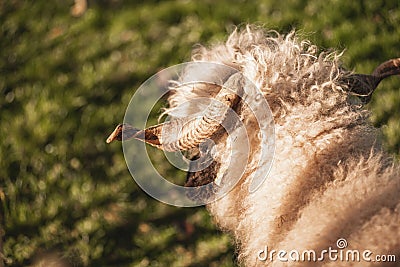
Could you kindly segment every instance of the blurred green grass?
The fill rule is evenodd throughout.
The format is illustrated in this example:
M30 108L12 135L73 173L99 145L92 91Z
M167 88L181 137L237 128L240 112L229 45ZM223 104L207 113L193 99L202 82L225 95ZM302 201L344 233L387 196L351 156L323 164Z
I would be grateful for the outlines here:
M325 50L332 47L345 51L343 60L346 67L369 74L381 61L399 56L400 16L400 5L397 0L377 1L308 1L302 0L226 1L127 1L117 0L89 1L89 9L80 17L73 17L70 11L74 1L31 1L14 0L0 2L0 111L0 176L1 224L4 234L2 247L5 263L10 266L30 266L42 255L55 252L73 266L235 266L235 250L230 237L218 231L204 208L185 209L172 207L157 202L141 191L133 181L127 169L120 146L116 144L106 146L105 139L116 123L122 121L125 109L136 87L160 69L189 60L192 47L198 43L209 44L226 39L227 30L244 23L259 23L270 29L286 32L295 29ZM368 108L373 112L372 119L377 126L382 126L386 145L393 154L400 154L400 101L399 78L394 77L383 82ZM161 167L172 173L171 167L166 165ZM163 166L162 160L154 158L159 164Z

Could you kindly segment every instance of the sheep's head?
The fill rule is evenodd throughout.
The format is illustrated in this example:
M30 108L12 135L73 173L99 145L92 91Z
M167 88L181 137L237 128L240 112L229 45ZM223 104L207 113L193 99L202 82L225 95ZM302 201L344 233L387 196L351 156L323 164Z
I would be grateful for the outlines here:
M266 37L264 32L248 29L240 33L233 33L225 45L219 45L210 50L200 48L193 57L195 61L215 62L230 66L231 71L210 71L209 75L219 75L223 85L208 85L195 88L174 89L169 99L170 107L167 111L172 111L183 101L203 96L206 91L211 99L201 117L182 117L141 130L133 128L130 124L120 124L108 138L107 143L118 140L138 139L165 151L191 150L196 152L191 154L195 160L201 152L200 145L210 138L221 151L212 156L215 162L200 170L189 172L186 186L199 186L219 179L222 173L230 167L225 164L226 150L236 141L228 138L227 129L221 126L227 119L228 112L233 109L245 126L250 141L249 156L246 160L244 175L248 176L256 171L254 162L263 158L260 148L263 144L260 135L260 123L245 100L251 94L249 89L253 86L257 87L272 109L273 118L279 122L287 113L300 111L292 107L299 106L303 107L314 106L314 115L325 109L327 117L347 105L348 94L358 95L364 103L369 101L373 92L381 80L391 75L400 74L400 58L387 61L379 66L371 75L354 74L340 68L337 55L317 54L316 48L307 42L298 42L291 33L286 37ZM189 70L186 75L194 74L197 70Z
M171 120L143 130L137 129L126 123L118 125L108 138L107 143L117 140L124 140L135 139L143 141L165 151L190 151L191 162L186 186L200 186L216 182L217 178L220 182L225 175L220 174L228 169L238 175L245 172L249 151L249 141L245 138L248 134L250 139L259 139L258 128L270 126L273 121L266 101L254 84L236 69L219 64L212 65L225 74L219 76L220 82L210 83L201 82L189 83L176 83L172 90L196 90L200 88L209 93L210 98L198 97L191 99L191 104L177 105L169 115L180 113L180 116L176 117ZM185 70L186 77L192 75L188 73L197 73L197 68L208 67L201 64L192 64L190 70ZM231 156L232 152L241 150L241 156L235 156L235 160L230 160L231 164L219 164ZM245 133L244 121L257 121L257 117L262 123L251 126ZM273 140L273 127L269 127L270 132L264 131L264 139ZM193 105L198 106L197 110L205 109L193 114ZM203 194L205 190L200 190L199 194ZM250 111L251 104L254 108ZM204 100L204 103L197 103ZM256 151L255 147L252 152ZM230 178L234 179L231 174Z

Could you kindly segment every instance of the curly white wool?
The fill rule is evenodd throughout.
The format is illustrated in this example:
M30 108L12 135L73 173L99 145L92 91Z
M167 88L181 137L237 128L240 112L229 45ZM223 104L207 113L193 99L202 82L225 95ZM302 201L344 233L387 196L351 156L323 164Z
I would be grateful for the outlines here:
M275 122L276 153L270 174L259 190L249 195L249 176L254 170L259 151L258 129L251 113L243 106L239 114L250 133L251 158L243 179L226 197L208 206L218 225L235 236L238 246L239 260L247 266L283 265L280 261L264 262L257 259L257 252L267 246L272 249L290 251L294 249L299 251L310 250L320 251L330 246L334 247L338 238L346 238L350 248L361 250L369 249L375 254L400 254L400 182L399 167L393 165L391 158L383 152L379 140L379 133L368 120L368 113L358 105L352 102L339 78L349 74L339 66L340 53L319 53L317 47L306 41L300 41L293 32L285 36L247 25L246 29L234 31L225 43L216 45L209 48L199 47L194 51L193 60L221 63L239 70L260 87L272 110ZM215 95L217 89L206 86L200 89L182 87L174 92L169 99L170 108L165 111L173 113L174 107L195 97L206 95ZM222 139L217 146L221 154L216 158L221 164L221 170L228 164L224 149L231 147L228 139ZM307 266L329 264L336 266L362 265L367 266L367 262L301 262L297 264ZM185 74L189 76L198 72L194 70Z

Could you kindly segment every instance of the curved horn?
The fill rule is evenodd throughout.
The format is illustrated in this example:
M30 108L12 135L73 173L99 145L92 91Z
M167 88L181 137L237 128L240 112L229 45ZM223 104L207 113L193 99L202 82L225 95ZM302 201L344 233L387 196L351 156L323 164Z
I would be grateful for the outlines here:
M382 80L387 77L400 74L400 58L396 58L387 61L381 64L375 69L371 75L363 74L353 74L349 76L343 78L342 80L348 87L351 93L360 97L364 103L368 103L371 100L372 94Z
M137 129L126 123L122 124L119 124L106 140L107 143L110 143L115 140L120 141L127 139L131 139L134 138L140 140L142 140L155 146L161 145L159 144L157 136L153 134L151 130L150 130L152 127L145 130L141 130Z
M222 87L220 91L211 102L204 114L201 118L183 119L177 119L153 126L143 130L139 130L128 124L122 124L118 125L111 135L107 139L107 143L117 140L119 141L134 138L145 142L163 150L170 151L187 150L196 147L214 134L219 128L225 118L228 111L231 108L237 103L244 86L245 80L242 74L238 72L229 77Z

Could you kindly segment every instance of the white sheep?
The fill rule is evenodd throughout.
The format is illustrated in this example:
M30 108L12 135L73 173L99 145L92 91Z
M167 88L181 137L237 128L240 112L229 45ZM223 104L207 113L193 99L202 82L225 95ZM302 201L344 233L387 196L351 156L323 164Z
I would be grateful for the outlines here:
M368 118L369 114L363 107L362 102L368 102L374 89L383 78L400 73L400 59L391 60L378 67L372 75L358 75L345 70L339 63L340 53L320 53L315 46L306 41L300 41L293 32L285 36L250 26L240 31L233 31L226 43L216 45L210 48L200 47L194 51L193 60L221 63L236 69L260 88L272 111L275 127L275 143L276 147L273 164L266 180L256 192L249 193L249 177L254 171L256 161L259 157L259 129L248 107L234 97L226 97L227 91L205 87L200 90L193 90L187 87L177 88L169 98L170 107L165 112L170 112L182 103L207 92L237 112L248 130L250 143L251 157L241 180L225 197L211 203L207 206L219 227L233 234L238 244L238 259L246 266L284 265L325 266L375 266L380 264L365 261L379 254L396 256L396 260L400 262L400 169L382 148L378 130L372 126ZM221 107L215 107L200 119L187 121L182 135L167 143L163 141L159 125L140 131L128 125L119 125L106 142L134 137L166 150L193 149L207 138L213 139L219 147L219 154L214 157L216 163L202 171L189 173L187 186L195 186L218 179L222 169L228 164L223 149L230 146L230 140L223 131L218 134L218 125L223 118L207 125L210 116L221 111ZM329 247L338 250L339 242L346 241L348 246L343 249L373 252L365 259L349 262L329 259L326 253L323 261L319 258ZM300 260L303 252L312 250L317 253L315 261ZM233 88L240 88L240 74L234 79L232 74L230 83ZM280 258L292 259L285 262L277 258L279 249L288 252ZM301 257L298 262L293 262L297 255L295 249Z

